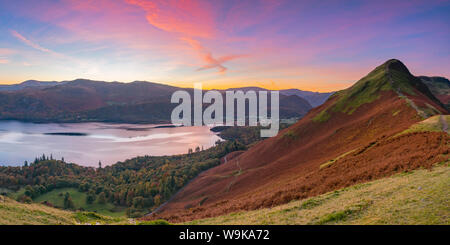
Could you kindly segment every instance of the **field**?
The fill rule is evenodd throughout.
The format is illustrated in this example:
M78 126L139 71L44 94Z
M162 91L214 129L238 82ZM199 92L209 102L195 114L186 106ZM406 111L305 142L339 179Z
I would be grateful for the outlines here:
M46 201L51 203L56 207L63 207L64 199L64 195L67 191L69 193L72 199L76 209L81 209L98 213L98 214L110 216L114 217L118 217L125 216L125 208L120 209L116 208L113 204L109 203L104 204L100 204L96 202L89 204L86 203L86 198L87 194L79 191L74 188L59 188L39 196L32 201L39 203Z
M450 172L449 161L434 167L431 171L423 169L411 172L398 174L391 177L353 186L299 201L294 201L277 207L245 212L239 212L212 218L191 221L183 224L210 225L217 224L232 225L249 224L254 225L279 224L358 224L362 225L369 224L450 224L450 198Z
M23 204L15 201L11 199L0 195L0 225L22 225L31 224L35 225L58 224L66 225L75 224L75 220L72 212L57 209L49 207L39 204Z
M18 202L8 197L0 195L0 225L89 225L133 225L138 224L142 225L167 224L167 222L159 220L153 221L140 221L123 217L111 217L93 212L79 211L69 211L51 207L38 203L26 204Z

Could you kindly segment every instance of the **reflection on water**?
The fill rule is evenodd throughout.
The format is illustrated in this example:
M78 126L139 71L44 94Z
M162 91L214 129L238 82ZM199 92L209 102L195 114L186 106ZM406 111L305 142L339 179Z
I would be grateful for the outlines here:
M159 125L106 124L100 123L56 124L38 124L13 121L0 121L0 165L22 165L25 160L32 161L38 156L52 154L55 159L64 158L66 162L72 162L86 166L97 166L99 161L105 166L137 156L149 155L160 156L187 153L188 149L198 147L210 148L220 138L210 131L208 127L167 127Z

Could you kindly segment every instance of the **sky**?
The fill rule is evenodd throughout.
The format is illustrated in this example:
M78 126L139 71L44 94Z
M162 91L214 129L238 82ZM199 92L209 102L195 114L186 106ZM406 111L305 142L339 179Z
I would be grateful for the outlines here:
M344 89L390 58L397 58L404 62L413 74L450 77L450 1L379 1L356 1L248 0L178 0L0 0L0 84L19 83L26 80L59 81L81 78L96 80L130 82L138 80L162 83L183 87L193 87L194 83L201 82L204 88L224 88L248 86L256 86L272 89L296 88L305 90L325 92Z

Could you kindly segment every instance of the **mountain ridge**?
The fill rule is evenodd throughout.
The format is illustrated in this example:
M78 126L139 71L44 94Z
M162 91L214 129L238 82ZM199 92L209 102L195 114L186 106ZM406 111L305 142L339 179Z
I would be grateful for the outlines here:
M17 120L35 122L101 122L154 123L170 123L170 113L177 104L170 103L170 97L175 91L182 90L192 94L194 89L188 88L182 88L156 83L137 81L129 83L96 81L84 79L77 79L72 81L64 81L60 83L51 82L45 83L34 81L22 83L21 89L14 85L10 91L0 91L0 119L7 120ZM280 95L280 118L299 118L312 108L308 101L300 97L296 98L285 95Z
M448 142L449 138L448 134L443 132L412 132L393 137L424 118L409 104L413 101L420 110L429 109L428 104L435 108L426 112L430 114L447 114L446 110L420 91L417 81L402 80L402 78L412 79L401 66L393 65L402 74L393 74L394 83L391 87L386 67L399 61L390 60L379 66L348 89L336 92L323 104L313 109L297 123L282 131L275 137L264 140L230 161L204 172L195 179L157 214L146 219L162 218L178 222L221 215L229 213L275 206L295 200L313 196L337 189L391 175L391 174L423 167L430 168L434 163L442 161L449 148L442 142ZM402 92L403 96L397 94L396 89Z
M192 90L192 88L181 88L169 85L158 83L151 82L147 81L134 81L129 83L113 81L109 82L86 79L79 78L79 79L60 81L61 82L53 81L46 81L28 80L21 83L8 85L0 85L0 91L15 91L23 89L36 88L40 88L42 89L54 86L66 84L71 83L79 84L86 83L95 82L117 84L143 85L147 84L158 85L166 86L174 88L188 90ZM297 89L284 89L282 90L278 90L280 94L288 96L292 95L296 95L301 98L306 100L313 108L325 102L325 100L334 92L326 92L326 93L306 91ZM257 91L275 91L259 87L237 87L239 88L217 89L209 89L211 90L215 90L223 92L233 90L241 90L245 92L250 90Z

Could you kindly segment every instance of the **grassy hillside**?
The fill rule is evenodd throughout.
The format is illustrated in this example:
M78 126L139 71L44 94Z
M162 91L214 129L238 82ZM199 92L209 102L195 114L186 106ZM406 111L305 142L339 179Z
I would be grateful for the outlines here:
M87 211L91 211L95 212L99 214L117 217L125 216L125 208L119 209L110 203L100 204L97 202L90 204L86 203L87 194L79 191L75 188L59 188L39 196L32 201L40 203L45 201L50 203L59 208L64 208L64 195L67 191L69 193L72 199L76 209L82 209Z
M446 224L450 224L450 199L450 170L449 161L438 165L431 170L418 170L408 173L403 173L387 178L342 189L304 200L291 202L277 207L245 212L234 213L213 218L192 221L184 224L194 225L213 224ZM129 219L108 217L92 212L76 212L66 211L39 204L24 204L0 195L0 225L18 225L22 224L45 225L102 224L167 224L167 222L159 221L146 221L142 222Z
M108 224L115 225L141 224L152 224L156 222L162 222L160 221L154 221L153 223L136 221L132 219L127 219L123 217L111 217L98 214L94 212L75 212L63 210L36 203L26 204L15 201L8 197L0 195L0 225L82 225L89 224L104 225Z
M313 109L304 117L292 126L283 130L275 137L259 142L237 157L216 167L204 172L191 182L157 213L147 219L160 218L179 223L224 215L235 212L257 210L286 204L294 200L302 200L343 188L380 179L403 172L424 168L431 168L435 164L448 159L448 144L450 136L440 130L412 132L393 137L426 118L446 112L418 77L414 77L399 60L389 60L371 72L348 89L337 92L322 105ZM436 109L432 110L428 105Z
M380 98L381 92L392 90L410 103L415 103L407 96L417 96L416 92L420 92L430 98L429 103L433 102L439 105L440 103L428 89L426 85L422 83L420 79L412 75L403 63L398 60L392 59L379 66L348 89L342 90L337 92L330 97L336 100L330 107L323 110L312 119L317 122L326 122L331 116L332 112L341 112L351 114L363 104L370 103ZM435 114L440 112L431 105L426 103L423 106L421 102L418 106L414 105L415 109L424 111L425 118Z
M49 207L39 204L23 204L15 201L11 199L0 195L0 225L23 225L27 224L38 225L44 225L57 224L66 225L75 224L75 220L72 212L62 210Z
M443 120L445 120L448 126L450 123L450 115L436 115L434 116L429 118L418 123L414 124L406 130L400 133L401 134L409 133L414 132L423 132L428 131L435 132L439 132L443 131L444 126L443 124Z
M408 173L404 173L371 182L356 185L300 201L295 201L277 207L245 212L240 212L208 219L196 220L184 224L259 224L370 224L450 224L450 175L449 160L430 170L418 170Z

